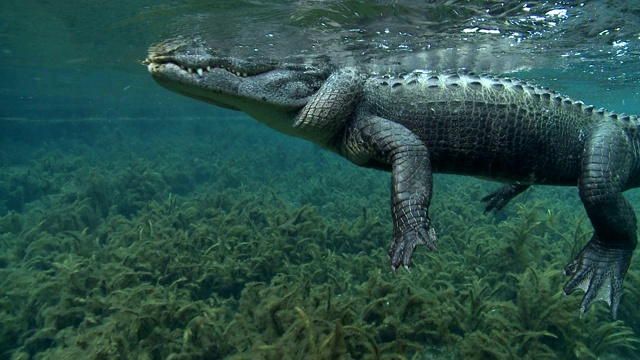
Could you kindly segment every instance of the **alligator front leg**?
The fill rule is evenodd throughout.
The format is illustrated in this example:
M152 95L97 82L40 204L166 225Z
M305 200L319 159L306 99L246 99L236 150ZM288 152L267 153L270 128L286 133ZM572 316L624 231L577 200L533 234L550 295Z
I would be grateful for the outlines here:
M603 125L601 129L595 133L587 143L582 165L582 173L579 180L579 193L595 231L594 235L575 260L566 266L564 274L572 276L564 290L565 294L569 294L578 289L585 291L580 313L586 312L595 301L604 301L609 304L613 318L615 319L622 292L623 280L630 264L632 253L637 243L637 223L635 214L630 204L622 195L632 170L632 161L633 149L626 135L614 127Z
M432 190L432 172L428 149L418 137L402 125L374 116L361 116L348 126L343 145L342 154L359 165L378 167L382 164L390 165L392 171L391 200L393 223L393 240L388 251L389 260L393 271L402 265L408 271L415 248L419 245L424 245L436 252L436 235L428 215L428 211Z

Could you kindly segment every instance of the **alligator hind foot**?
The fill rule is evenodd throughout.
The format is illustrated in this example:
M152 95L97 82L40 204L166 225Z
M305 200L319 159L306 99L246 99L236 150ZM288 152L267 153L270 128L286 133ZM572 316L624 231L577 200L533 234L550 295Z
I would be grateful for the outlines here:
M501 210L509 201L521 193L528 189L531 185L511 184L507 184L502 186L495 191L482 198L481 201L487 203L485 207L485 212L488 212L492 210L497 211Z
M581 317L595 301L605 301L610 307L613 319L617 318L617 311L622 293L623 281L630 264L632 254L632 250L611 248L602 245L596 236L585 246L575 260L565 267L564 274L572 277L565 286L564 291L566 295L573 293L578 288L585 292L581 308Z

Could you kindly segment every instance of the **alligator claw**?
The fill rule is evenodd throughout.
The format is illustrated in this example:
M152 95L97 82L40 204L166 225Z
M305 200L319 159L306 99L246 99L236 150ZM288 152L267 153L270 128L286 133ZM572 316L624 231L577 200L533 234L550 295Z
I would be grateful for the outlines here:
M485 212L488 212L492 210L499 211L512 199L527 189L530 185L511 184L507 184L502 186L495 191L482 198L481 201L487 203L485 207Z
M622 293L623 281L631 261L632 251L628 249L607 248L603 246L595 236L590 242L585 246L575 260L565 267L564 274L572 277L565 286L564 291L565 296L572 293L578 288L585 292L581 308L581 317L596 301L605 301L610 307L613 319L617 318L617 311Z
M437 251L436 245L437 237L434 229L426 224L416 228L412 228L394 235L394 239L389 248L388 252L388 256L392 269L395 275L397 269L402 266L408 271L411 263L411 259L415 250L418 245L424 245L433 251Z

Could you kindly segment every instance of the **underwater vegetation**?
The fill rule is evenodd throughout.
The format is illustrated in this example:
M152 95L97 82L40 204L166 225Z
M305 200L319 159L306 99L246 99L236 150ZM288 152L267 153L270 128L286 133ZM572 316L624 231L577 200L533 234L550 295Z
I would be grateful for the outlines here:
M103 122L14 124L16 136L0 143L0 156L5 162L0 188L0 359L593 359L639 358L640 314L635 304L640 297L640 273L635 262L628 273L618 321L610 321L608 308L600 302L581 319L579 315L580 295L562 296L563 268L587 240L592 231L574 189L535 187L498 214L483 214L480 199L496 185L477 180L448 176L436 176L431 214L440 237L439 253L417 250L412 271L392 274L386 262L386 248L392 235L388 205L389 174L355 167L306 143L270 132L244 118L198 119ZM637 207L640 201L633 192L630 197Z

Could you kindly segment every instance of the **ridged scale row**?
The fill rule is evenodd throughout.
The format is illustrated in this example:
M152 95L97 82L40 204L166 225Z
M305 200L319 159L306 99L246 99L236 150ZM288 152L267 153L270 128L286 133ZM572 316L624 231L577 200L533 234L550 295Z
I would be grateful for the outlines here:
M558 106L569 106L578 108L588 115L595 115L613 121L619 121L628 125L639 126L638 116L621 114L601 108L596 108L592 105L586 105L581 101L575 101L545 87L529 82L514 78L486 75L453 73L449 74L435 74L425 71L417 70L409 73L393 75L382 75L376 77L378 85L384 87L389 87L393 90L399 90L403 88L412 88L421 84L427 89L434 89L448 87L466 87L478 90L485 88L497 91L512 91L529 94L534 100L552 102Z

